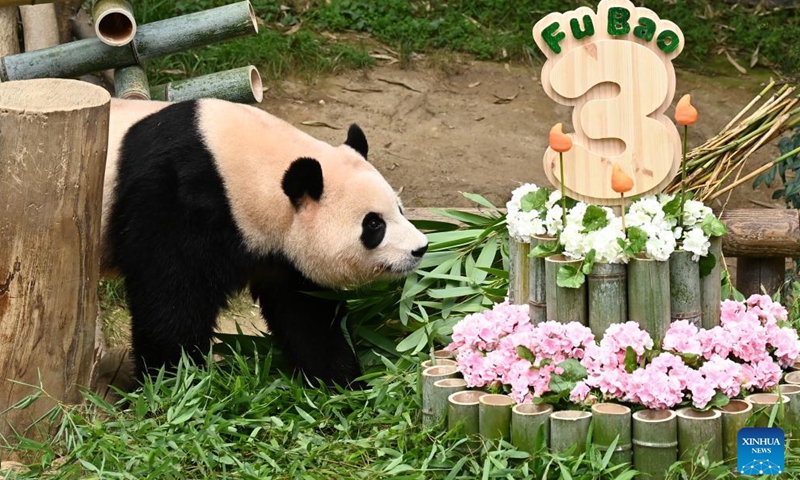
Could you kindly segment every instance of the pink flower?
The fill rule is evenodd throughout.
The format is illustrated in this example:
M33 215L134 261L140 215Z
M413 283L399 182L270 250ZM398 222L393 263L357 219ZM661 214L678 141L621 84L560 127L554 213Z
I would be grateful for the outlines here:
M782 374L780 367L769 358L757 362L741 364L742 374L744 381L744 387L749 389L754 387L759 389L766 390L771 388L778 384Z
M578 404L582 404L586 401L589 394L591 390L589 386L584 382L582 381L577 383L575 387L571 390L570 395L570 400L574 403Z
M698 328L686 320L680 320L672 323L665 335L663 342L663 349L682 353L701 354L702 350L698 335Z

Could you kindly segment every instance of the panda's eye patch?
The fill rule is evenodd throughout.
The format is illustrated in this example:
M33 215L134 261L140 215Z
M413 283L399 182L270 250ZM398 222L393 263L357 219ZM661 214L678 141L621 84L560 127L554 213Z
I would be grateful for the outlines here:
M385 235L386 223L380 215L374 212L370 212L362 219L362 229L361 240L366 249L375 249L383 240Z

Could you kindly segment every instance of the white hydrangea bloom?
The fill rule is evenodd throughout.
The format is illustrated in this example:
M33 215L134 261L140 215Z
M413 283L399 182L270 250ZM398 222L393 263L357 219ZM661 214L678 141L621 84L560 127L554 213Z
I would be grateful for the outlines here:
M548 208L547 213L544 222L545 228L546 226L547 235L556 236L562 228L562 209L560 204L556 204Z
M519 212L521 211L521 199L529 193L534 192L540 189L537 185L532 183L527 183L529 184L524 184L512 191L511 199L507 202L506 207L509 214Z
M701 202L694 200L687 200L684 205L683 220L683 227L691 227L701 223L706 216L712 213L712 210Z
M687 229L686 233L683 240L683 250L693 253L692 260L694 261L698 261L700 257L707 256L710 245L709 237L705 235L701 228L695 228Z

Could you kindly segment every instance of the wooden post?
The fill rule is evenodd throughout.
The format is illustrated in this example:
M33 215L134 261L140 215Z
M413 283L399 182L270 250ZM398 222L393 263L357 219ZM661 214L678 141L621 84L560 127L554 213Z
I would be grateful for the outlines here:
M760 258L740 257L737 260L736 280L735 287L746 297L755 294L761 294L765 291L770 296L780 289L785 279L785 257Z
M0 412L37 390L10 381L43 386L44 390L57 401L71 403L80 401L79 385L90 385L97 307L101 199L106 152L110 95L101 88L76 80L42 79L0 83L0 218L0 337ZM11 440L14 431L24 433L28 426L53 406L53 402L43 398L24 410L11 409L0 418L0 436Z

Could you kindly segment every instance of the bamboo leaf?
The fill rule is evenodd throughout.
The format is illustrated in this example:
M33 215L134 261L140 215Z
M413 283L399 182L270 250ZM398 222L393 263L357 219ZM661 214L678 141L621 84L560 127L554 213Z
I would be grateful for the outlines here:
M420 342L424 346L427 341L427 337L426 332L424 328L420 328L413 332L404 339L398 344L396 348L397 352L405 352L414 349L420 345Z
M478 288L470 286L460 287L440 289L431 289L428 291L429 295L433 298L441 299L450 298L461 297L475 294L481 292Z
M451 231L456 230L460 227L456 224L441 221L429 220L422 220L414 219L410 221L414 226L420 230L425 231Z
M460 192L463 196L472 201L478 204L492 209L497 210L497 207L481 195L472 193L464 192Z
M487 226L492 224L496 219L491 218L480 215L474 213L451 209L432 209L432 211L446 217L455 219L471 226Z
M470 276L477 284L481 284L486 278L488 272L484 269L491 267L495 259L498 247L497 240L494 238L490 238L486 243L481 250L475 265L478 269Z

